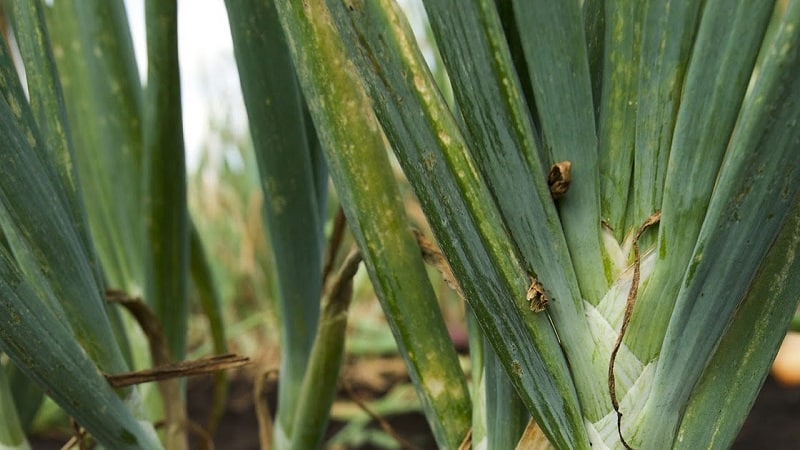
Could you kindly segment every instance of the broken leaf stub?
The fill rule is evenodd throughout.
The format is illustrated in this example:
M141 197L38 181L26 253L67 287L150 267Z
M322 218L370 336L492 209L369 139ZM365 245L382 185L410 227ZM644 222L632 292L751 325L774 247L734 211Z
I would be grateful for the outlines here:
M533 275L529 275L531 282L526 295L526 299L529 303L530 308L533 312L538 313L544 311L549 303L549 299L544 291L543 287Z
M552 198L554 199L558 199L564 196L568 190L571 182L571 161L562 161L552 166L552 167L548 175L548 183Z

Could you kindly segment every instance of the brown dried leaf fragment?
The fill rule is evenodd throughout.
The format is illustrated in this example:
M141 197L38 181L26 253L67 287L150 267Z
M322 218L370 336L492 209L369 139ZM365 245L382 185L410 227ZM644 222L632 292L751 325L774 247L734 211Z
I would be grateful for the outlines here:
M549 303L549 299L542 286L538 281L536 277L530 274L529 275L531 283L527 291L526 299L529 303L530 308L533 312L538 313L544 311Z
M632 448L623 437L621 426L622 414L620 410L616 392L616 387L614 369L616 358L632 316L634 306L638 297L638 293L640 278L640 251L638 243L639 240L648 227L659 223L661 218L661 211L656 211L641 225L633 241L634 260L633 267L634 270L630 289L627 297L622 324L617 338L611 352L608 370L608 387L613 409L617 415L617 430L621 442L626 449L632 450Z
M416 239L422 255L424 262L436 268L440 273L446 284L457 293L462 300L464 300L463 292L457 282L450 266L445 257L435 243L426 238L422 232L416 229L412 228L412 232Z
M559 199L567 193L571 182L571 161L562 161L552 166L552 167L548 175L548 183L552 198L555 199Z
M201 375L240 367L250 363L250 358L234 354L224 354L207 357L154 367L155 368L120 374L103 374L112 387L116 388L157 381Z

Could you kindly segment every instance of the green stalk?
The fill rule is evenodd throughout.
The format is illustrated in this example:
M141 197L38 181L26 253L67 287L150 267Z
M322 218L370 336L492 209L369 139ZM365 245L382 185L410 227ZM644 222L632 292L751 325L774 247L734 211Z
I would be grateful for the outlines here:
M486 447L481 447L473 441L473 448L504 449L510 449L515 447L529 420L530 416L519 396L516 392L495 352L487 341L484 346L485 368L483 378L487 422L486 427Z
M370 102L355 75L355 69L347 58L341 38L333 27L333 21L324 1L316 0L301 3L283 0L276 4L300 80L351 230L361 250L374 287L406 363L438 445L445 448L456 448L469 428L470 403L464 379L437 304L416 241L409 230L397 186L388 180L394 179L378 124L370 110Z
M606 275L601 249L598 155L591 82L583 18L578 1L514 0L514 10L520 30L536 30L536 39L523 39L522 43L541 127L542 141L549 154L549 165L565 160L572 161L572 183L568 194L559 201L559 214L582 297L596 305L606 292L610 279Z
M214 354L220 355L228 353L227 347L221 300L209 261L200 236L195 225L194 221L190 221L190 269L191 279L201 307L209 323ZM220 371L215 376L215 386L211 412L206 429L213 434L221 417L224 412L226 404L228 380L227 371Z
M319 448L326 431L332 405L337 392L339 375L345 352L345 338L347 329L348 311L352 297L352 280L356 273L361 260L361 254L356 250L349 254L343 262L340 270L328 283L329 288L322 300L322 308L318 331L309 360L308 369L303 378L294 423L295 428L290 448L301 450Z
M5 364L0 364L0 415L3 419L0 423L0 448L7 450L30 450L30 446L27 440L19 418L16 409L6 370Z
M468 335L468 343L470 363L470 374L472 401L472 412L471 441L473 448L480 448L481 442L488 440L488 432L487 428L488 418L486 386L485 382L486 378L485 373L487 345L490 345L484 337L477 320L468 303L465 303L465 316Z
M564 447L582 448L588 445L574 387L556 336L546 316L531 312L524 296L530 281L526 270L508 236L487 186L469 155L469 150L416 45L409 27L393 4L387 0L360 4L335 4L334 19L341 28L372 98L374 107L408 179L417 194L442 248L465 295L527 407L539 419L550 438Z
M717 175L742 102L773 7L770 2L737 1L735 7L727 0L708 1L704 11L685 78L683 95L676 121L663 195L661 224L659 228L658 259L654 273L641 294L631 327L629 344L642 361L650 361L658 355L676 296L664 293L678 293L685 272L676 269L688 266L717 179Z
M469 334L470 376L472 381L473 409L471 436L471 448L504 449L514 448L531 416L510 381L499 359L488 341L483 336L474 315L468 309L467 314L467 322Z
M16 365L12 362L7 365L6 370L9 382L16 407L16 413L21 423L23 430L29 430L44 400L44 394L39 386L32 380L25 375Z
M186 181L182 127L180 81L177 50L177 5L175 1L147 0L146 5L148 60L148 74L144 134L146 162L145 178L147 195L149 254L145 264L148 271L148 299L162 323L172 358L177 361L182 360L185 354L188 310L187 303L188 243L188 213L186 203Z
M264 218L275 263L277 282L277 296L281 318L281 371L278 396L278 408L274 443L277 448L287 448L295 432L294 422L303 377L308 369L308 361L319 319L322 273L323 220L320 214L325 203L321 186L327 178L319 163L315 163L309 139L314 129L306 122L304 101L300 92L290 54L285 41L274 3L254 0L242 1L226 1L235 51L264 197Z

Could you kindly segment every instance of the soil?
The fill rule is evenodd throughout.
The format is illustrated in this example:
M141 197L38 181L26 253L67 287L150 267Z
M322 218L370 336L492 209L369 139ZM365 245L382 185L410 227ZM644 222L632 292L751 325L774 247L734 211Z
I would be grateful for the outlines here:
M800 435L800 388L789 388L781 386L769 376L733 447L736 450L765 449L797 449ZM216 448L227 450L258 450L258 423L254 412L253 387L247 377L237 375L231 382L226 410L214 439ZM423 415L418 412L407 412L383 417L398 434L422 449L436 449L435 443ZM208 377L198 377L190 381L187 399L190 416L197 423L204 423L209 413L209 406L212 395L212 380ZM354 384L358 396L365 401L384 395L390 387L386 383L402 383L408 381L399 376L393 369L376 377L374 373L364 373L362 379L356 378ZM30 440L33 450L59 449L66 439L45 439L37 438ZM327 436L332 436L346 424L332 419ZM331 449L352 448L362 450L383 448L368 443L357 447L325 447ZM364 379L373 379L374 392L366 392ZM275 406L274 388L267 396L271 411ZM343 401L349 402L350 393L344 391L339 394ZM378 425L373 421L368 428L379 429ZM380 364L394 364L385 359ZM191 448L198 448L193 439Z

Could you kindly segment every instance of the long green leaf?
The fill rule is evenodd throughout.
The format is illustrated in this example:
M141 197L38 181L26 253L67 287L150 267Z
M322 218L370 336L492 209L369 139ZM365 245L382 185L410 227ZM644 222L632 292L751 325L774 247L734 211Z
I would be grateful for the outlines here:
M160 444L152 428L147 429L138 422L76 341L75 336L60 317L53 313L42 298L40 289L33 288L4 248L0 253L0 320L3 325L0 329L0 349L7 353L19 368L43 387L53 399L104 446L117 449L161 449Z
M609 284L601 251L598 154L591 81L583 18L578 1L514 0L514 10L520 30L535 31L535 39L529 37L522 40L531 84L533 88L543 144L547 150L550 165L565 160L572 161L572 182L569 192L559 203L561 222L583 298L596 305L603 296Z
M510 449L515 447L529 420L530 416L519 396L515 390L494 350L485 342L485 366L484 377L486 416L487 420L486 429L488 448L493 449ZM479 448L479 444L472 447Z
M144 222L142 214L142 92L123 0L83 0L78 2L56 2L45 10L66 103L66 109L75 150L75 156L93 239L109 287L126 291L130 296L142 296L144 292L143 256Z
M145 297L160 321L170 356L175 362L185 358L188 320L189 225L181 102L180 75L178 57L177 26L177 0L147 0L145 4L148 59L148 78L144 97L145 101L143 134L146 249L144 262L146 278ZM184 388L177 380L166 380L160 386L167 421L166 446L175 450L188 449L187 436L183 423L186 419Z
M685 79L681 103L678 111L663 194L661 224L659 230L659 257L654 273L643 290L629 336L637 336L630 344L642 361L649 361L657 355L683 275L681 268L688 266L715 184L718 172L740 108L773 7L771 2L737 1L735 7L727 0L708 1L703 13Z
M43 6L40 0L11 2L15 25L25 32L17 33L17 39L24 64L31 106L44 139L34 149L41 152L43 161L54 173L68 211L84 247L84 251L96 272L96 279L101 280L100 272L89 233L88 221L79 187L76 170L73 164L74 157L62 90L52 50L48 31L45 22Z
M746 97L717 179L706 217L684 278L666 335L652 391L638 437L645 446L670 442L674 439L682 410L673 405L684 405L721 339L724 331L754 278L758 269L795 203L800 189L800 155L796 146L800 136L800 79L796 75L800 70L800 1L793 1L781 17L777 31L762 47L759 70Z
M800 196L794 205L792 215L783 227L768 253L719 346L693 393L682 419L675 446L684 449L709 448L726 449L730 448L755 400L768 373L768 368L775 357L800 299L800 241Z
M322 272L322 229L319 203L325 204L318 196L318 186L324 182L316 177L304 114L304 103L297 82L293 66L273 2L235 0L226 2L236 56L264 198L264 216L276 268L278 300L281 317L281 380L279 392L275 445L280 448L289 448L283 437L291 438L295 432L293 424L300 389L319 320Z
M319 447L327 429L331 406L336 395L341 367L345 352L345 335L347 331L348 312L352 297L353 279L361 262L361 255L357 250L350 253L343 262L340 270L329 281L322 302L322 308L319 326L309 360L308 369L303 379L294 423L295 427L290 448L300 450Z
M528 284L526 270L506 232L487 186L470 157L466 143L427 69L407 23L391 1L378 1L361 4L343 4L335 2L335 18L354 53L360 71L370 92L375 109L407 177L415 190L445 254L488 339L494 346L516 389L551 439L564 447L581 448L588 446L575 392L558 341L546 316L532 314L524 297Z
M300 3L284 0L276 3L293 59L328 161L329 167L351 229L361 250L375 290L381 302L438 444L442 448L456 448L468 430L470 403L465 382L441 315L415 240L410 233L397 187L392 181L394 176L385 149L380 129L370 110L370 104L356 76L352 63L347 59L341 38L333 27L332 18L323 0Z
M525 405L517 394L496 354L482 333L475 317L467 305L467 323L469 335L470 375L472 386L473 409L471 436L471 448L484 448L493 449L514 448L530 417Z
M148 37L148 81L145 93L146 109L144 130L146 201L147 214L148 254L146 266L148 287L146 296L160 319L173 360L182 360L186 351L186 335L188 316L187 285L188 263L188 212L186 200L186 179L181 111L181 95L177 48L177 5L175 0L147 0L146 5L146 17Z
M638 74L639 69L638 56L640 52L643 2L636 0L604 0L606 21L603 50L602 80L598 101L598 145L600 180L600 207L602 216L611 227L617 240L621 243L627 231L625 227L626 210L630 193L636 129Z
M607 29L606 21L610 22L608 26L614 28L613 15L606 14L607 6L612 1L602 0L584 0L582 6L582 14L584 22L585 33L588 61L592 84L592 92L596 116L599 109L602 87L605 77L604 69L605 65L604 60L604 54L607 43L606 38Z
M16 407L16 411L19 419L24 430L29 430L45 398L42 390L34 381L30 379L14 364L10 363L6 368L12 393Z
M54 173L42 159L42 155L31 148L43 142L3 41L0 50L0 88L4 97L0 105L0 144L2 161L0 181L0 191L2 195L0 218L5 235L21 268L35 288L54 291L54 300L47 298L49 308L59 314L64 314L81 344L102 369L113 373L127 371L127 365L112 333L98 281L89 256L75 227Z
M675 118L682 90L684 73L689 60L691 48L702 2L697 1L679 2L668 0L652 0L644 3L638 20L642 25L642 40L640 49L636 106L637 110L636 122L635 162L633 168L633 190L626 216L625 230L635 230L656 211L660 209ZM644 249L650 241L647 234L640 244Z

